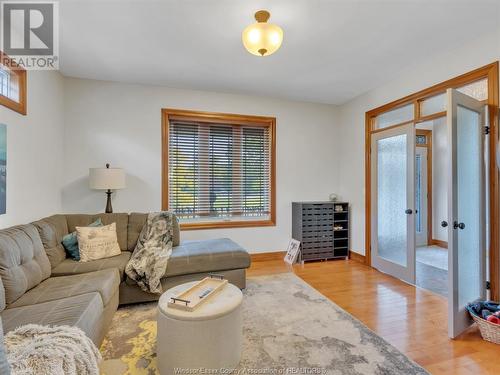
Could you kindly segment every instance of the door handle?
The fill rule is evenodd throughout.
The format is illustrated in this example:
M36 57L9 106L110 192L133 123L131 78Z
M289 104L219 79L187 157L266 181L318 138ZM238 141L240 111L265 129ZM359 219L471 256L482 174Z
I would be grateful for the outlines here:
M442 227L444 228L448 226L448 223L446 221L442 221L441 224Z
M413 213L412 209L406 209L405 212L405 214L409 215Z
M453 228L456 229L458 228L462 230L465 228L465 224L461 222L462 223L458 223L456 220L453 225Z

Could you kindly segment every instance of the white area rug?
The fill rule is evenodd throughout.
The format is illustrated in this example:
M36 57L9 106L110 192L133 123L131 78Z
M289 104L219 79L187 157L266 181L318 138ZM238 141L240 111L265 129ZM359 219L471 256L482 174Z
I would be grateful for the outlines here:
M331 301L293 274L287 273L276 275L248 278L247 288L244 292L243 313L244 341L241 362L236 370L211 369L207 372L200 372L198 368L188 374L197 375L411 375L428 375L426 371ZM156 363L156 303L137 305L130 305L120 308L113 320L112 326L101 348L105 360L101 370L103 375L140 374L158 374Z
M417 262L423 263L427 265L432 266L444 270L448 270L448 250L437 246L427 246L423 247L418 247L416 251L416 258Z

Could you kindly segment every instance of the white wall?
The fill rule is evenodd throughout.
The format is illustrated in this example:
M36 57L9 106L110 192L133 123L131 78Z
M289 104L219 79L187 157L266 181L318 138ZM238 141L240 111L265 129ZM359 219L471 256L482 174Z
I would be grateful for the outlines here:
M336 191L339 183L335 148L337 131L337 109L333 106L302 103L268 98L176 89L161 87L76 79L67 78L65 82L65 118L66 126L65 169L63 189L63 211L68 212L101 212L105 204L105 194L88 190L88 167L102 166L107 162L126 169L128 187L118 192L113 202L115 212L152 211L161 210L161 108L175 108L258 115L276 116L277 121L277 227L192 231L184 231L181 236L185 239L199 239L221 237L229 237L253 252L285 250L291 234L291 202L297 200L313 200L328 199L329 194Z
M343 140L339 144L338 150L340 186L339 191L343 198L351 202L352 230L351 249L361 254L365 254L365 181L364 177L365 169L364 163L365 151L365 112L382 105L433 85L490 63L500 59L500 28L497 33L483 37L452 51L446 51L442 54L431 58L412 66L396 76L393 81L389 82L383 86L368 92L345 104L340 107L340 113L339 134Z
M4 228L12 225L25 223L52 214L61 210L61 193L64 127L63 116L63 78L58 72L50 71L29 71L28 78L27 116L23 116L3 106L0 106L0 123L7 124L7 213L0 216L0 227Z
M89 166L102 166L107 161L128 171L128 188L117 193L114 200L115 211L147 211L160 209L160 149L160 109L166 107L277 116L277 226L270 228L214 230L184 232L183 237L189 239L229 236L254 252L284 250L290 235L290 202L294 200L326 199L330 192L340 193L341 198L351 202L352 226L351 250L364 254L364 115L366 111L393 100L499 59L500 55L500 29L498 34L482 38L457 50L449 51L409 68L390 82L359 97L340 107L302 103L267 98L95 81L63 78L56 72L29 72L27 117L0 106L0 123L8 124L8 141L7 214L0 216L0 227L26 222L57 212L100 212L104 205L104 195L88 189L86 180Z

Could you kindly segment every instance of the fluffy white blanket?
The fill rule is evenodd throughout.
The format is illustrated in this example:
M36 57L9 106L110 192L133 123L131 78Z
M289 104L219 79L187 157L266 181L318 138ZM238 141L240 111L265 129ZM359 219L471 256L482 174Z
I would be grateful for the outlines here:
M56 326L52 327L30 324L18 328L4 335L8 362L10 363L12 375L99 375L99 364L102 359L98 349L82 330L76 327L64 326Z

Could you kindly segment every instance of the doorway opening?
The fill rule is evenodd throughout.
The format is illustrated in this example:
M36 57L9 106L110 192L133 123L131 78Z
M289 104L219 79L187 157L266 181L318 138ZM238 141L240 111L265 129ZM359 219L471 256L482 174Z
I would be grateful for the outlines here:
M432 291L445 297L448 295L448 232L446 228L441 226L442 222L447 220L448 211L447 200L446 162L447 150L446 117L441 117L433 120L421 122L416 125L415 150L415 209L416 285Z

